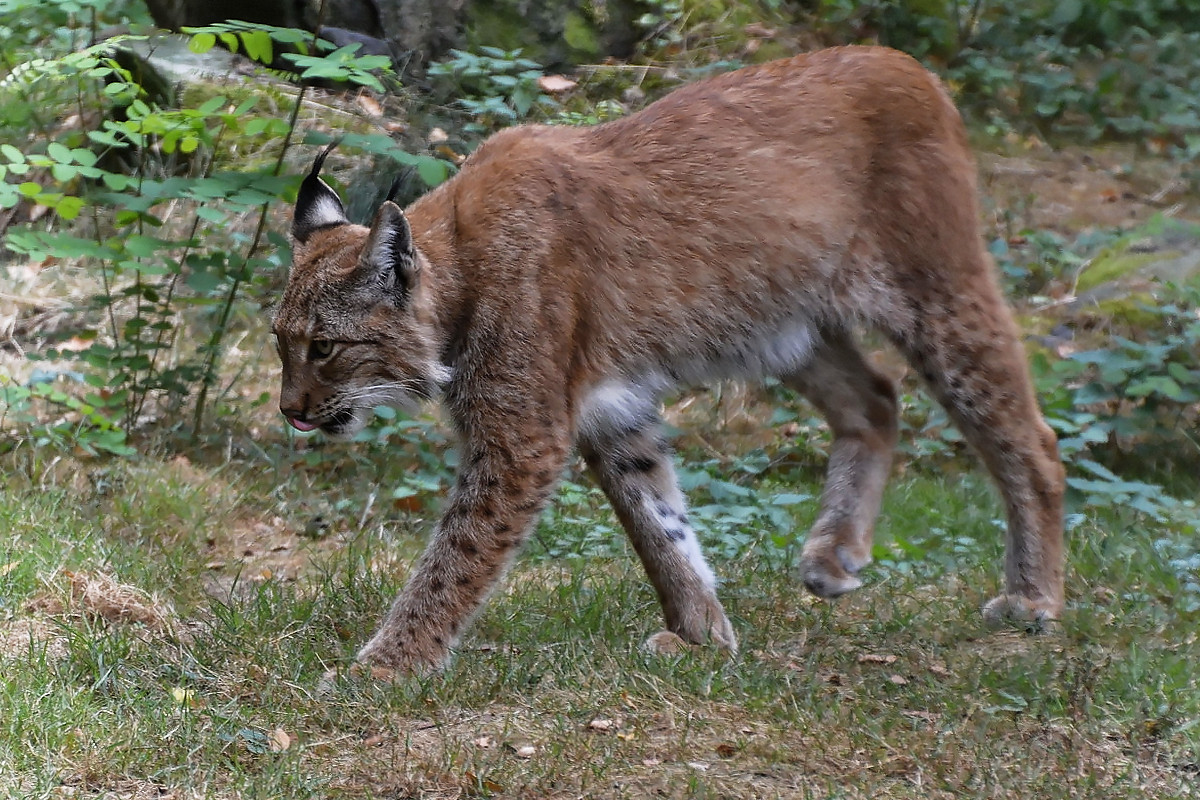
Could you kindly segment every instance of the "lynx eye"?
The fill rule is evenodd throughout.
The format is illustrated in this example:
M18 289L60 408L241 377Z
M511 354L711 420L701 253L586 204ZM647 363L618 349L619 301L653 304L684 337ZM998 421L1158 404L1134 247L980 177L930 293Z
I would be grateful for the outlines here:
M334 352L334 342L327 340L313 340L310 345L310 360L321 359L328 358Z

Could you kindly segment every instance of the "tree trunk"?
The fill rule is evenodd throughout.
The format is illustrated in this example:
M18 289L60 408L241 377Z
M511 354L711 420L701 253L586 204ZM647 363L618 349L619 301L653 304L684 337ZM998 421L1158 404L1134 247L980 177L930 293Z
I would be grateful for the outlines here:
M378 7L384 38L392 45L397 68L405 74L422 75L427 63L440 57L461 42L461 27L467 0L380 0Z

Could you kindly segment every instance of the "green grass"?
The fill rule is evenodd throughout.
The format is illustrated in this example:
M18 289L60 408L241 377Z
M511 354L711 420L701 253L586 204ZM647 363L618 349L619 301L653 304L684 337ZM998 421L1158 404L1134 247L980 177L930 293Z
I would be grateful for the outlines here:
M28 798L75 796L240 798L510 796L551 797L1179 797L1194 793L1200 767L1199 615L1182 600L1179 569L1161 555L1164 540L1198 549L1182 532L1128 512L1079 517L1070 535L1069 610L1060 630L1039 636L984 629L977 609L998 588L1001 555L998 506L982 476L972 472L943 477L905 471L889 491L866 588L834 605L807 597L787 569L796 545L772 527L769 516L749 514L749 541L732 544L711 532L724 599L743 643L734 659L702 648L674 658L645 655L637 646L660 625L657 602L596 494L584 480L572 485L472 629L448 673L394 687L350 684L325 697L315 691L322 670L351 657L399 586L432 516L428 507L398 510L350 496L323 540L299 536L312 509L313 474L237 463L217 467L149 461L55 465L19 452L0 498L0 570L0 796ZM141 590L167 614L160 626L106 620L71 592L72 578L103 573ZM761 479L746 507L785 492L817 494L812 465ZM801 531L813 514L812 501L786 506Z

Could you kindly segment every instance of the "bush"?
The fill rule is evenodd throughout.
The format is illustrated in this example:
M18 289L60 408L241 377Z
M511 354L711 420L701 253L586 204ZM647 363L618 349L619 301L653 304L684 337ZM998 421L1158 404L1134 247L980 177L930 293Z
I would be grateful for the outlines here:
M270 228L272 208L293 198L300 178L284 171L287 156L296 143L298 115L307 90L275 86L221 93L200 84L181 108L164 107L129 68L127 45L141 37L124 37L70 50L87 33L76 28L79 11L113 12L125 6L110 1L16 3L25 35L5 43L7 63L23 62L0 83L0 105L9 124L0 147L0 208L24 208L32 223L8 231L7 248L32 263L69 265L83 271L95 289L82 317L31 357L41 364L27 382L0 377L0 411L35 443L67 442L90 452L129 453L126 432L150 419L179 419L182 408L191 407L191 436L199 434L218 386L228 335L247 288L268 283L280 276L289 257L287 238ZM224 24L193 31L192 49L201 53L219 41L261 63L288 63L297 81L316 79L384 89L375 72L387 69L385 59L355 56L353 47L337 49L301 31L246 24ZM353 144L411 166L432 186L449 175L445 161L403 153L389 137L358 135ZM15 31L15 16L8 15L0 28ZM236 141L240 156L231 160L227 147ZM306 141L329 141L329 137L311 133ZM32 58L31 49L59 54ZM50 119L74 114L61 124Z

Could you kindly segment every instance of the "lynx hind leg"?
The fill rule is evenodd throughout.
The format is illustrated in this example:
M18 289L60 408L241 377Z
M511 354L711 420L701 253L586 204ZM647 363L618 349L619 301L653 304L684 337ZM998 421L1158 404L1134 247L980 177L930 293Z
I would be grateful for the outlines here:
M997 287L988 279L980 279L970 293L934 293L919 324L898 344L984 462L1000 491L1007 515L1005 591L986 605L983 612L989 622L1015 621L1034 622L1057 619L1063 609L1063 512L1064 472L1058 453L1056 438L1039 411L1017 326Z
M870 561L873 533L898 434L898 405L894 382L869 364L846 332L822 331L822 343L805 369L783 377L783 382L803 395L823 414L832 429L833 439L819 514L810 531L801 556L800 573L806 587L817 596L832 598L862 586L857 573Z
M625 386L605 386L595 392L585 406L580 425L580 450L588 466L611 503L659 596L668 631L651 636L646 645L647 649L663 653L678 651L680 639L690 643L710 643L736 651L736 636L715 591L715 579L700 550L698 539L688 520L685 502L677 484L669 447L659 432L660 422L654 401Z

